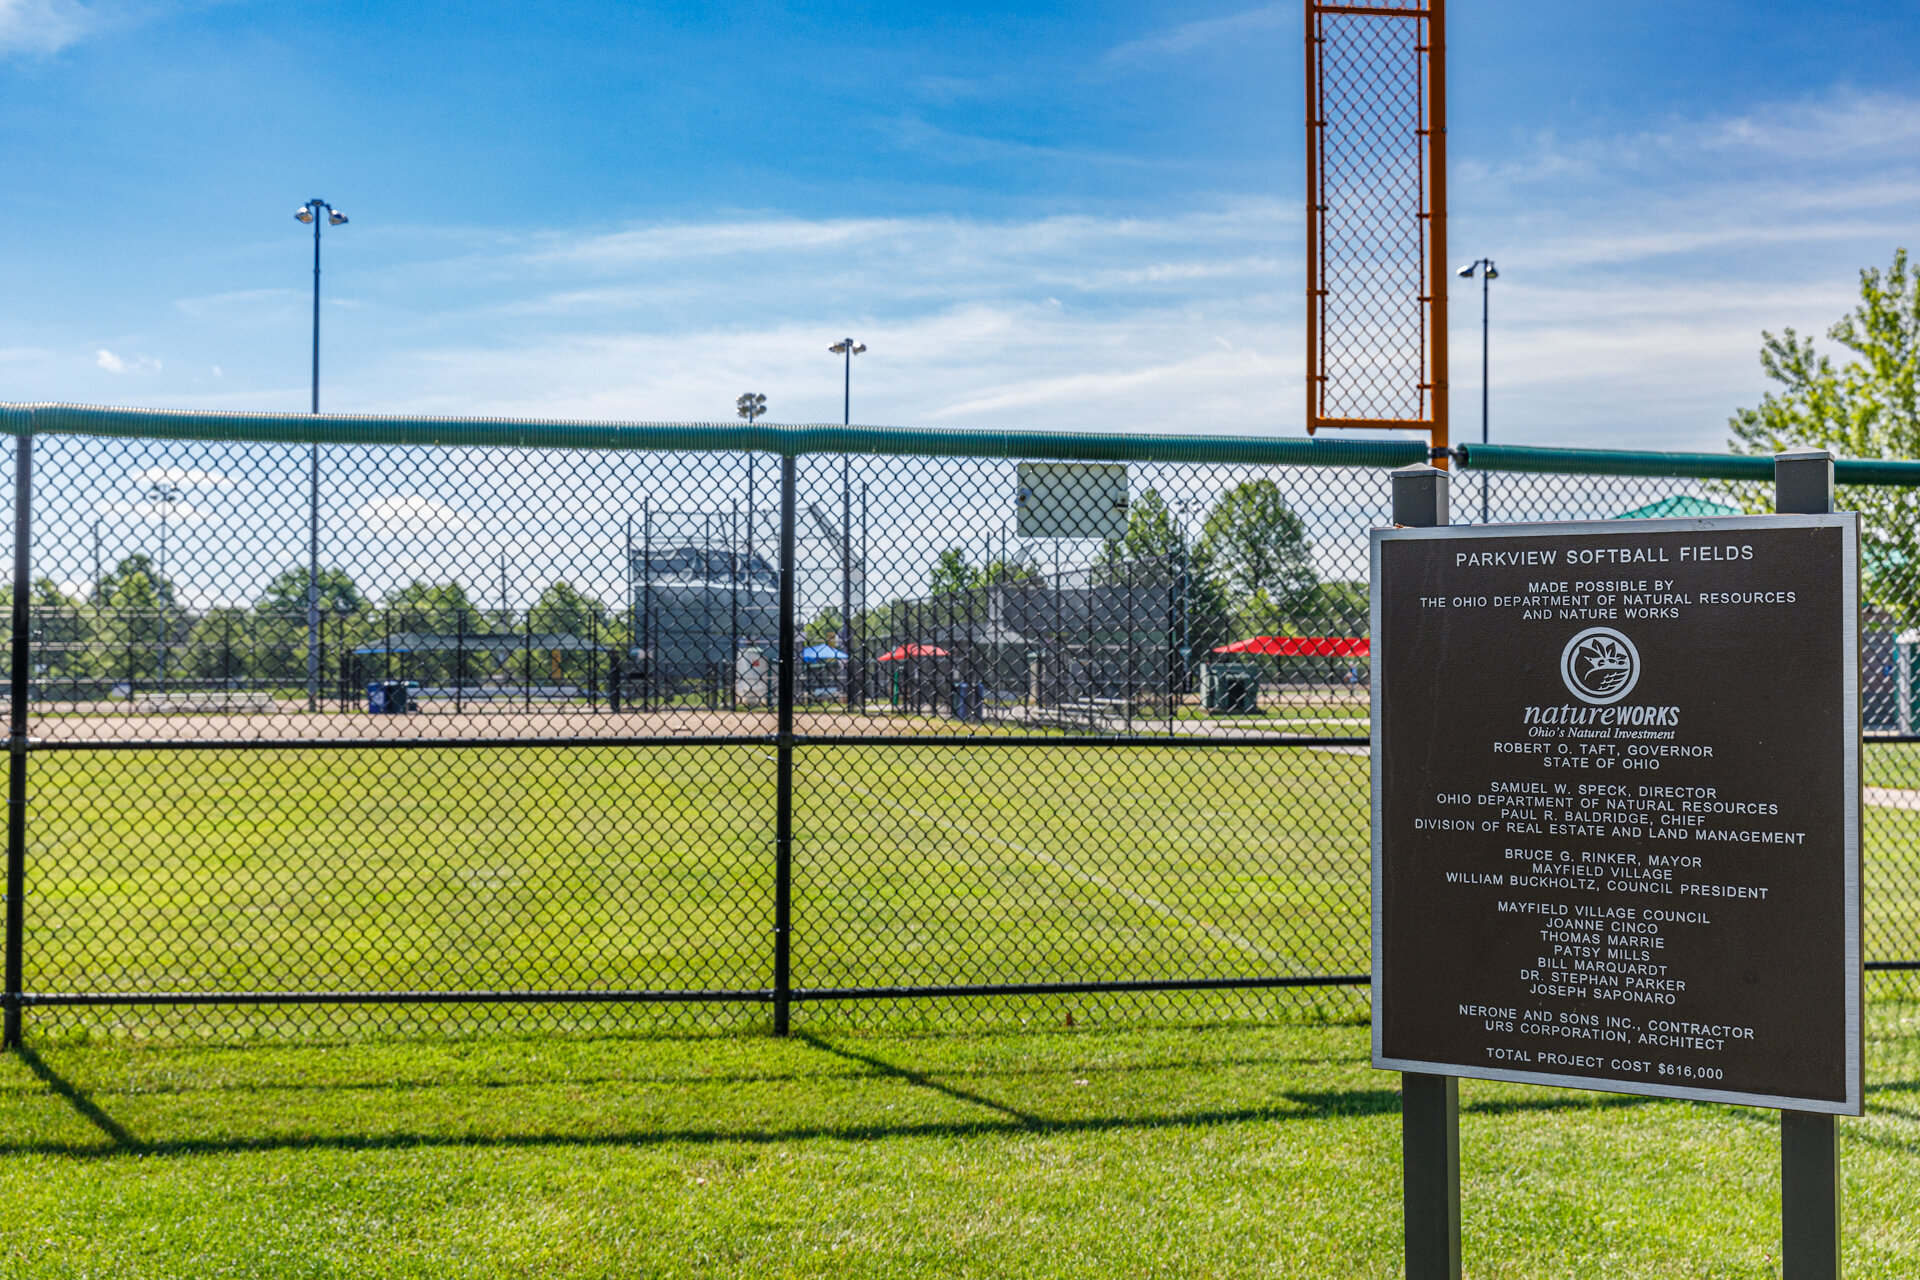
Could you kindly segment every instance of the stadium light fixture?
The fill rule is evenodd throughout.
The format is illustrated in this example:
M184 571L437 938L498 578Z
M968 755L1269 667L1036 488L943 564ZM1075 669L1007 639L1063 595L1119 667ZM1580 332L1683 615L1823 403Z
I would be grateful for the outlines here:
M766 398L764 394L754 393L745 393L736 399L736 414L751 423L766 412Z

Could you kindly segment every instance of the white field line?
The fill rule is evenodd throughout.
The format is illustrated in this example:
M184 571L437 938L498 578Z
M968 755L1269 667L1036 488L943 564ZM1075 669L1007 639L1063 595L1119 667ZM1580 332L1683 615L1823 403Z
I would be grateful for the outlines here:
M1869 806L1907 810L1920 810L1920 790L1867 786L1863 788L1864 803Z
M1311 976L1315 971L1291 956L1269 950L1245 938L1193 917L1166 903L1113 882L1099 874L1012 841L984 833L914 809L841 778L836 774L829 774L832 782L925 823L942 828L954 834L994 844L1079 879L1131 903L1171 918L1220 942L1277 965L1290 966L1295 976Z

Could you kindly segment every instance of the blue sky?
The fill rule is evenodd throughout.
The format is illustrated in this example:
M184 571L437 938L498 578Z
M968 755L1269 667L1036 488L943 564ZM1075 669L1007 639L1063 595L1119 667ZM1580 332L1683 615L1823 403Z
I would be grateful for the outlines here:
M426 5L0 0L0 155L12 180L0 192L0 385L6 398L296 410L306 407L310 244L291 210L319 194L354 218L326 237L324 408L713 420L747 388L767 393L775 421L838 420L839 367L824 347L846 333L870 345L855 370L855 420L920 425L1298 433L1301 419L1300 5L1208 4ZM1715 449L1729 413L1765 391L1756 357L1761 328L1821 330L1848 307L1857 270L1920 240L1920 21L1909 3L1768 4L1456 0L1449 12L1454 256L1496 258L1492 422L1496 439ZM1478 434L1478 297L1455 289L1457 431Z

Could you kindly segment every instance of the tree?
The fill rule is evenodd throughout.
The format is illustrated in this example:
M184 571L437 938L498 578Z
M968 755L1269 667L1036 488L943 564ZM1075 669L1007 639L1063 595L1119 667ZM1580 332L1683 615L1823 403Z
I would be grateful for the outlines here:
M1368 586L1366 582L1337 581L1320 583L1314 593L1313 613L1325 634L1355 637L1369 634L1371 605Z
M375 648L391 633L416 632L445 636L486 635L496 631L492 617L474 604L458 582L432 583L415 580L383 600L379 617L371 619L366 640ZM505 653L486 649L461 650L457 649L412 654L402 661L402 669L383 662L381 670L391 669L424 683L471 682L512 661Z
M430 583L415 580L385 599L382 604L393 630L483 634L492 630L488 615L472 602L458 582Z
M536 633L572 635L583 641L617 649L621 647L605 605L580 591L567 581L556 581L546 588L529 612L529 629ZM592 678L596 656L592 650L557 650L550 669L553 678L586 682Z
M1920 455L1920 271L1909 271L1906 249L1898 249L1887 272L1872 268L1860 271L1860 305L1827 330L1827 337L1858 357L1837 368L1829 356L1817 353L1813 341L1788 327L1780 337L1763 331L1762 369L1786 390L1765 396L1758 408L1738 410L1730 422L1734 449L1749 453L1771 453L1790 445L1826 447L1843 456L1861 458L1911 458Z
M936 596L968 591L978 585L979 570L972 565L960 547L949 547L939 553L929 578L929 594Z
M244 679L262 673L269 661L254 644L258 625L255 615L244 609L222 606L207 610L194 624L181 665L186 673L200 679L225 682ZM299 673L304 676L305 638L304 624L300 632ZM283 677L293 670L292 664L285 655L276 653ZM288 648L283 638L277 649Z
M1213 549L1205 545L1190 545L1182 525L1169 503L1151 486L1129 503L1127 530L1121 538L1105 541L1096 557L1091 578L1097 586L1125 586L1137 591L1167 591L1174 625L1168 638L1169 660L1190 679L1195 664L1209 660L1213 648L1230 638L1231 622L1226 589L1213 563Z
M841 616L839 605L829 605L820 609L803 627L803 639L808 644L828 643L840 648Z
M172 581L158 572L151 558L142 552L121 559L96 588L95 597L97 602L116 608L154 608L175 603L175 593Z
M935 596L968 592L992 585L1039 581L1043 576L1034 567L1018 560L1000 559L991 560L983 567L975 566L968 558L962 548L955 546L941 552L930 575L929 594Z
M208 616L195 635L218 647L203 654L196 646L196 661L218 668L209 674L230 670L253 678L298 685L305 682L309 639L307 617L308 569L293 565L273 578L255 601L251 619ZM346 570L322 567L318 575L323 650L327 649L326 665L333 666L341 637L358 629L341 619L357 619L368 603Z
M581 592L567 581L556 581L546 588L530 612L530 626L535 632L572 634L585 638L595 635L606 636L609 628L609 612L605 605Z
M1185 538L1169 505L1155 487L1150 487L1129 504L1127 530L1121 539L1108 541L1102 548L1102 559L1112 563L1163 559L1179 555L1185 546Z
M256 608L263 613L279 613L298 616L304 619L308 601L308 570L304 567L293 567L283 571L270 582L256 602ZM317 577L320 610L324 613L354 613L365 607L367 602L346 570L322 566Z
M72 679L92 673L92 642L95 630L95 612L82 600L69 595L48 577L34 579L29 595L31 658L36 679ZM0 610L10 614L13 594L11 584L0 585Z
M121 559L97 587L94 596L94 655L101 674L130 682L149 680L160 674L161 655L183 641L192 622L175 605L174 583L156 570L153 560L145 554L134 554Z
M1854 357L1839 365L1790 327L1779 336L1763 331L1762 370L1783 389L1766 395L1756 408L1738 410L1729 422L1732 448L1743 453L1772 453L1791 446L1816 446L1850 458L1920 458L1920 275L1901 248L1886 271L1871 268L1860 271L1859 303L1825 334ZM1920 571L1920 491L1904 486L1849 486L1837 495L1837 505L1862 513L1864 564L1871 598L1910 625L1920 621L1920 604L1914 601L1913 576ZM1723 482L1715 486L1750 511L1771 511L1771 486Z
M1289 613L1310 603L1317 580L1304 520L1293 511L1272 479L1243 481L1222 495L1211 508L1203 526L1197 552L1219 575L1236 601L1244 604L1259 596L1271 607Z

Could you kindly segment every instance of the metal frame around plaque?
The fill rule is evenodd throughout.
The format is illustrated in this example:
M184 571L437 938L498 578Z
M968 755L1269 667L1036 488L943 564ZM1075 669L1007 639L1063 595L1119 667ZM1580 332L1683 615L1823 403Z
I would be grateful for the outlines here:
M1806 1098L1652 1081L1640 1081L1474 1064L1385 1057L1384 1048L1384 940L1382 931L1384 880L1384 734L1377 714L1371 750L1372 973L1376 1003L1372 1032L1373 1066L1382 1069L1839 1115L1860 1115L1863 1107L1863 977L1861 943L1861 731L1859 695L1859 541L1857 516L1851 512L1820 515L1786 515L1461 526L1375 528L1370 541L1372 668L1372 700L1377 707L1391 694L1386 685L1391 638L1384 633L1382 611L1382 545L1395 540L1473 540L1592 535L1610 536L1673 533L1723 534L1747 529L1836 528L1841 531L1842 612L1844 848L1845 1100Z

